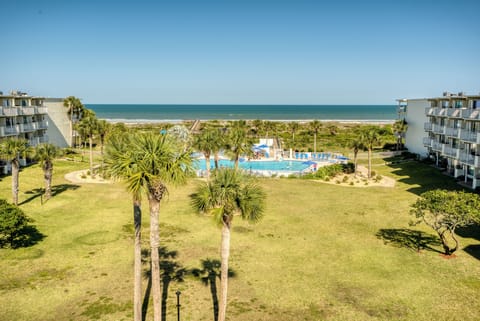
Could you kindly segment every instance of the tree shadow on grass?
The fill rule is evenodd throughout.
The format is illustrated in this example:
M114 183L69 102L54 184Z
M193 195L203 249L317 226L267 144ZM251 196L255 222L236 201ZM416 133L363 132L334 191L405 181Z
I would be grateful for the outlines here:
M190 272L206 286L210 286L210 290L212 298L213 307L214 315L214 321L218 321L218 303L217 288L216 284L217 278L220 279L221 275L221 263L219 260L207 258L207 259L201 261L202 268L195 268ZM236 275L233 270L229 269L228 272L228 277L230 278Z
M466 246L463 250L473 257L477 259L478 260L480 260L480 244L476 244L474 245L470 245Z
M184 277L188 271L175 260L178 254L178 251L170 251L165 247L161 247L158 249L159 253L160 277L162 283L161 304L161 320L166 321L167 308L168 290L171 281L184 282ZM148 278L148 282L142 306L142 320L146 320L146 316L148 308L149 301L152 284L151 271L151 265L149 270L145 271L144 277ZM150 250L142 250L142 261L148 262L150 258Z
M32 195L18 205L22 205L30 202L39 197L41 198L41 203L43 204L44 202L43 197L45 190L44 188L37 188L25 192L25 194ZM58 185L52 186L52 197L53 197L65 191L70 190L75 190L79 188L80 187L79 185L71 184L60 184Z
M438 237L421 231L409 229L402 228L400 229L381 229L376 233L376 237L383 240L385 244L390 244L398 247L402 247L419 252L423 249L439 253L443 253L442 252L432 247L442 245Z
M34 225L27 225L19 231L13 236L8 239L0 239L0 247L3 247L8 244L13 249L21 248L30 247L38 243L43 240L46 236L39 231Z

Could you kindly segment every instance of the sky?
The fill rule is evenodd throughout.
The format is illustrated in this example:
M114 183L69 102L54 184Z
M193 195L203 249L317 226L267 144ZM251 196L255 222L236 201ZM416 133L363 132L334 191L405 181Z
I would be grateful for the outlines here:
M55 97L78 96L85 103L228 104L395 104L397 98L417 98L439 96L444 91L478 94L480 89L480 0L385 0L381 1L263 0L225 0L221 1L195 0L150 1L96 0L2 0L0 4L0 91L21 90L37 96Z

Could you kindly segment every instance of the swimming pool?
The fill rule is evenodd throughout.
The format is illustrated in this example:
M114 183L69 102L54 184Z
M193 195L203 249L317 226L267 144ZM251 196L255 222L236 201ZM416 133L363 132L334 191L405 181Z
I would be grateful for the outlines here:
M285 160L283 161L244 161L239 162L239 167L245 170L250 171L262 171L285 172L300 172L306 169L311 165L305 164L301 161L295 161ZM218 161L220 167L234 167L234 161L222 159ZM195 163L195 167L201 170L205 170L206 168L205 159L198 159ZM210 166L213 170L214 166L213 158L210 162Z

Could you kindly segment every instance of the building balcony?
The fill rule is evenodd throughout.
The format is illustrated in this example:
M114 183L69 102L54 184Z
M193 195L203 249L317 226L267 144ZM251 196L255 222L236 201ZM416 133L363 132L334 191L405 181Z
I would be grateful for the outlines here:
M24 115L34 115L35 113L35 108L33 107L25 107L21 108L21 113Z
M478 167L480 166L480 155L475 155L468 153L462 152L464 153L460 153L459 158L460 162L461 162L468 165Z
M36 130L35 125L35 123L24 123L19 125L21 133L22 132L31 132Z
M427 122L425 123L424 124L424 130L427 131L432 131L432 123L428 122Z
M48 122L46 121L39 121L41 122L36 122L36 128L39 129L47 129L48 127Z
M4 107L2 107L2 115L5 116L11 117L19 115L18 108Z
M35 107L35 114L47 114L47 107L44 107L39 106Z
M449 108L444 110L446 110L446 116L452 118L462 118L462 111L461 109Z
M18 125L14 126L3 126L1 127L3 136L7 136L18 135L20 132L20 126Z
M460 133L460 139L464 141L466 141L472 143L480 144L480 133L476 132L473 132L466 129L462 129Z
M446 136L458 138L459 130L460 129L456 128L447 127L445 130L445 134Z
M445 127L441 125L434 124L432 127L432 131L437 134L444 134L445 132Z
M432 141L432 145L431 146L432 150L440 152L442 152L443 148L443 144L436 141Z
M447 112L445 108L434 107L430 107L425 109L425 114L428 116L447 117Z
M445 156L455 158L459 158L460 149L453 147L452 147L449 145L444 144L443 150L442 152Z
M433 139L429 137L424 137L423 140L423 145L426 147L432 147L432 145Z

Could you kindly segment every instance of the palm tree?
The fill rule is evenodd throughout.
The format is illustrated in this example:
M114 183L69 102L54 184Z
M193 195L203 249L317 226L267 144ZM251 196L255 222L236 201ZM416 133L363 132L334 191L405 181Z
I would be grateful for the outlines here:
M24 139L14 138L8 138L2 142L0 149L3 156L6 160L11 162L12 172L12 197L14 205L18 205L19 177L20 158L25 156L29 151L28 141Z
M249 138L247 137L246 132L243 128L239 127L232 127L229 131L227 138L227 143L226 141L227 148L232 155L233 156L234 164L235 169L238 169L240 155L249 154L253 151L251 150L253 145Z
M393 128L392 129L397 139L396 144L396 150L398 151L403 144L403 138L408 128L408 127L407 123L405 119L401 119L403 120L398 120L393 124Z
M379 128L371 126L370 126L363 129L360 135L360 140L364 147L368 152L368 178L371 178L371 171L372 163L371 165L372 152L373 148L377 145L382 141L381 136L381 134Z
M55 145L48 143L43 144L35 146L35 151L34 158L40 162L42 169L44 173L45 185L45 193L44 193L46 201L50 199L52 195L52 191L51 186L52 188L53 166L53 161L59 154L59 149Z
M98 120L97 125L97 133L99 137L100 141L100 145L101 163L101 169L103 169L104 157L104 149L105 139L112 125L105 120Z
M309 123L310 130L311 129L314 133L314 153L316 153L317 149L317 135L319 130L322 126L322 124L321 122L317 120L314 120Z
M353 149L354 157L354 175L356 178L357 171L357 167L358 153L359 151L364 149L363 140L362 142L361 138L362 137L356 136L348 142L348 147Z
M220 135L218 135L218 130L214 128L205 128L199 135L195 136L194 143L194 147L198 150L202 152L205 158L206 169L207 175L208 180L210 176L210 158L213 153L217 153L221 147L221 142Z
M96 133L97 133L98 129L98 120L95 116L93 113L93 115L89 115L83 118L82 119L79 124L79 131L82 132L88 138L89 142L90 160L89 158L90 168L90 172L93 178L94 174L93 163L93 138Z
M233 219L235 215L239 215L243 219L253 223L257 222L263 217L265 206L265 201L266 195L262 188L253 182L249 180L238 171L234 169L225 168L216 171L212 180L200 185L192 196L192 206L196 211L206 213L212 214L215 221L222 227L221 246L221 290L218 321L225 321L227 302L228 278L228 269L230 249L230 234Z
M64 107L68 108L67 113L68 113L70 118L71 140L71 144L72 148L75 144L74 139L74 125L82 115L84 110L84 107L79 98L72 96L68 96L70 97L65 98L63 102Z
M120 133L117 135L109 137L108 143L106 147L106 161L108 165L107 170L111 177L126 182L136 173L137 166L130 152L129 146L133 143L129 141L129 137L126 132ZM134 234L134 321L142 321L142 265L141 242L141 226L142 222L141 201L141 191L138 189L133 189L129 188L132 198L133 210Z
M179 141L172 138L169 134L163 135L159 135L149 132L145 133L140 133L132 136L127 144L128 152L126 156L130 165L134 169L126 179L128 189L134 195L138 195L142 191L146 193L149 201L150 219L150 243L152 282L153 305L154 309L154 321L160 321L161 313L161 296L160 281L159 258L159 219L160 203L167 191L167 184L181 184L185 183L188 176L193 172L190 151L183 146Z

